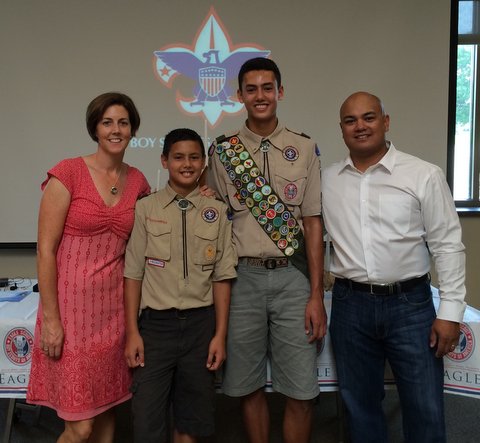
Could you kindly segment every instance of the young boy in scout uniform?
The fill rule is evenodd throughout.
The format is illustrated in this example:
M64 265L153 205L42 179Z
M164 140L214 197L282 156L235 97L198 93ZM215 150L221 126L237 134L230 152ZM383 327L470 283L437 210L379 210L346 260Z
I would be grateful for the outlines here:
M230 297L230 280L236 276L235 266L237 259L231 241L231 223L227 218L225 204L201 195L197 183L205 164L205 154L202 140L196 132L188 129L175 129L166 136L161 160L163 167L169 171L169 181L164 189L139 201L136 206L134 227L127 247L125 269L125 302L127 339L125 354L129 366L135 369L132 388L133 398L132 402L135 442L164 442L166 431L166 419L171 402L173 406L175 442L195 442L197 437L214 434L214 373L222 364L226 356L225 345Z
M238 74L239 88L237 94L239 101L245 104L247 119L241 130L220 138L211 146L207 181L210 187L230 206L233 216L233 236L239 259L238 276L233 285L227 345L228 357L224 370L223 389L227 395L241 397L245 425L250 442L265 443L269 441L269 420L267 403L263 390L266 379L267 356L270 357L273 388L287 397L283 428L285 443L305 443L309 441L312 415L312 401L319 393L316 366L316 340L326 334L326 317L323 301L323 251L320 192L320 164L315 143L307 136L288 129L278 121L276 113L277 105L284 92L278 67L271 59L257 58L245 62Z

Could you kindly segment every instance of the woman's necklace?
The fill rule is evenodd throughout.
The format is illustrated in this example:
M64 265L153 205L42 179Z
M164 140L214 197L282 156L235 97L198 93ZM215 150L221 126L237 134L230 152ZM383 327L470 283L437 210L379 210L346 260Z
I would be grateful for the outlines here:
M111 186L110 191L112 195L116 195L118 192L117 184L120 178L122 171L123 168L121 167L119 172L118 173L115 183Z

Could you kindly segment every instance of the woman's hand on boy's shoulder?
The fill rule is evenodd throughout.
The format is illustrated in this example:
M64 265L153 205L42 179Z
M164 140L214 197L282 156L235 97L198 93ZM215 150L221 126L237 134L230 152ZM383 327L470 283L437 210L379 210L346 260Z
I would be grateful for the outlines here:
M209 198L216 198L216 193L213 189L208 187L207 185L204 185L199 188L200 194Z

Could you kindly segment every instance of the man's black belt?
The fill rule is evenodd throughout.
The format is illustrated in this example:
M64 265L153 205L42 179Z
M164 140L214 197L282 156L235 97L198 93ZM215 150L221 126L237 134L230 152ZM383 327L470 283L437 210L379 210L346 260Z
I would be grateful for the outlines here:
M356 282L352 280L343 278L335 278L335 283L337 283L348 287L352 290L369 293L375 295L393 295L411 291L420 284L429 281L429 274L425 274L421 276L404 281L382 284L373 284Z
M245 257L241 257L239 261L245 263L249 266L266 268L267 269L274 269L282 267L288 267L288 257L268 258Z

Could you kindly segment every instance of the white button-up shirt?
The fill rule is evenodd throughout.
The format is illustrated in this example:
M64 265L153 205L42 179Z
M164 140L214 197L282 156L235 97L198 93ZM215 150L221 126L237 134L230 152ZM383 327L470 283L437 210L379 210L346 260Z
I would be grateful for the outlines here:
M363 173L355 168L350 157L325 169L322 174L322 191L323 215L326 229L330 235L334 249L330 270L334 275L360 282L389 283L414 278L429 272L431 255L434 260L437 273L441 300L437 318L454 321L462 321L465 305L465 261L464 246L461 241L461 228L452 197L443 173L439 167L397 150L390 144L389 150L381 160Z

